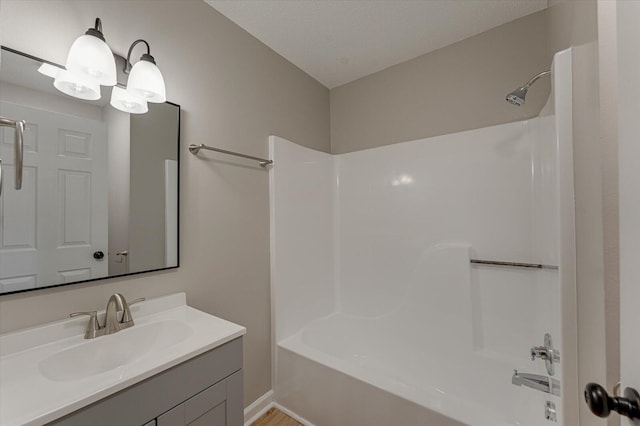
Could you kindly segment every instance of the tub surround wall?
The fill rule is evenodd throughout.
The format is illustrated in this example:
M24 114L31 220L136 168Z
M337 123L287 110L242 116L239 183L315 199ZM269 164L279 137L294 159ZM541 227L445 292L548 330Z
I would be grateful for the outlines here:
M270 139L270 156L278 166L270 170L271 223L271 271L272 283L278 283L277 290L279 297L272 297L272 301L275 341L279 341L292 335L311 320L328 315L334 310L336 295L334 283L334 230L335 164L333 156L297 145L273 135Z
M525 121L403 143L335 156L334 223L320 222L305 213L311 203L329 212L330 194L325 185L317 200L303 189L318 187L318 161L327 161L327 156L274 137L271 147L280 167L270 171L276 177L285 170L295 170L295 179L272 179L272 212L275 222L273 259L279 270L272 283L277 344L277 373L276 400L316 424L339 424L348 421L362 422L358 414L335 421L317 411L308 401L323 397L302 388L301 375L316 374L298 370L312 361L282 362L297 353L428 408L423 415L433 415L432 409L464 423L483 424L536 424L545 399L561 399L511 385L513 369L545 375L544 363L530 363L529 347L541 343L545 332L550 332L561 346L560 284L558 271L510 269L469 265L470 258L558 265L559 257L557 147L555 115ZM302 261L298 258L321 240L326 254ZM335 300L332 314L327 316L327 302L333 293ZM322 393L329 387L340 393L338 385L323 381ZM328 281L327 265L335 270L335 283ZM508 411L495 404L497 400L514 409ZM329 413L338 408L323 404ZM334 240L333 246L325 242L330 235ZM325 302L319 311L318 300Z
M186 151L189 143L204 143L259 156L268 156L268 135L276 133L318 150L329 151L329 94L327 89L200 0L164 1L3 1L0 10L0 38L1 44L63 64L69 47L99 16L102 20L106 39L115 52L125 55L131 42L138 38L147 39L166 82L168 99L182 106L180 201L180 266L178 270L0 297L0 331L5 332L66 317L68 313L80 310L103 309L109 296L120 291L129 299L186 291L189 305L246 326L248 330L245 341L245 403L249 404L271 388L271 347L270 343L268 177L266 171L252 164L211 153L203 153L197 158Z

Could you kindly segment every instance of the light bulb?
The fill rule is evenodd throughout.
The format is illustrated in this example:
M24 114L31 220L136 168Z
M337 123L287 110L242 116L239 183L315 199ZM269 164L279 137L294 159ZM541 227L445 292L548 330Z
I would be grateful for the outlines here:
M59 70L62 68L55 66L48 63L43 62L41 66L38 68L38 72L44 75L55 79Z
M115 108L121 111L129 113L140 114L146 113L148 110L148 105L146 101L130 94L125 90L117 86L113 86L110 102L110 104Z
M58 72L54 81L54 87L65 94L81 99L88 100L96 100L101 98L100 87L97 81L83 75L79 75L69 71L60 69Z

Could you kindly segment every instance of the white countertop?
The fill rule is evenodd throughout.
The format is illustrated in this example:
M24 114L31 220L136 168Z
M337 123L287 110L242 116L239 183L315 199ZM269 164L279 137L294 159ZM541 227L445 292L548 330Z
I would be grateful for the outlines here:
M0 426L40 425L54 420L117 392L189 359L208 351L245 334L246 328L187 306L185 293L179 293L142 302L130 308L136 325L112 335L99 337L90 340L84 339L84 331L89 317L68 319L6 334L0 335ZM192 331L177 343L137 356L133 360L101 373L71 380L52 380L46 377L41 370L41 361L61 352L101 340L100 344L118 344L119 338L126 337L126 333L141 327L159 322L188 324Z

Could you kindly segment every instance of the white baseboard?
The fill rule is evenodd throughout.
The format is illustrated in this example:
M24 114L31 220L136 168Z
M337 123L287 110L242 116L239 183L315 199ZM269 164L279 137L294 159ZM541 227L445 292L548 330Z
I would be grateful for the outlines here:
M290 417L306 426L315 426L315 425L297 414L286 408L276 402L273 402L272 405Z
M273 399L274 395L273 390L269 390L269 391L257 399L252 403L244 409L245 426L249 426L270 408L273 406Z
M244 409L244 417L245 421L244 426L249 426L272 407L275 407L287 415L306 426L314 426L313 424L290 410L275 402L273 390L270 390L252 403Z

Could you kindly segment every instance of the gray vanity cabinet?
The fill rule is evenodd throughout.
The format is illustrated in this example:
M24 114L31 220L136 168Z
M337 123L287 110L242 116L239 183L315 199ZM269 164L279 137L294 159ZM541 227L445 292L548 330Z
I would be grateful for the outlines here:
M243 406L242 338L238 338L221 346L187 361L51 423L62 426L129 426L241 426L244 422Z

